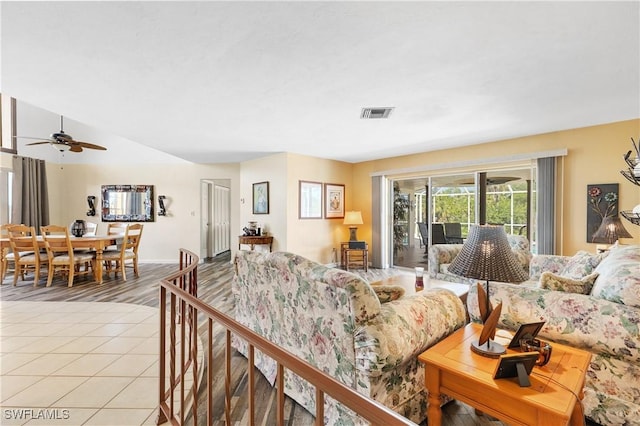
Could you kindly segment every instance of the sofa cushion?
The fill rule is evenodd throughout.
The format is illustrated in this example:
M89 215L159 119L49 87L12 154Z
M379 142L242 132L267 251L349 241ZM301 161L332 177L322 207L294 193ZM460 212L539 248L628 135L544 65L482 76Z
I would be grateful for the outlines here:
M401 298L405 293L405 288L401 286L391 285L372 285L372 287L378 297L380 303L386 303Z
M529 265L533 255L530 250L530 245L528 240L525 236L508 234L507 239L512 250L518 262L528 274L529 271Z
M547 271L542 273L539 283L539 287L545 289L568 292L569 293L590 294L592 288L595 281L599 274L595 272L578 280L565 277Z
M578 251L558 273L558 275L568 278L579 280L593 273L595 269L606 255L604 254L592 254L586 251Z
M592 290L592 296L635 307L640 307L640 245L630 245L628 246L618 246L611 249L608 256L597 266L596 271L600 274Z

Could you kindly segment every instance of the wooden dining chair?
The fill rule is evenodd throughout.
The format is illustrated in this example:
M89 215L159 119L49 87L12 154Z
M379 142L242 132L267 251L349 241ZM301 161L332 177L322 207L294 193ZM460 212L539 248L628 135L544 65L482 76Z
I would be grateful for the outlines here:
M8 233L14 257L14 276L13 285L17 286L18 277L21 276L23 281L27 272L33 269L34 273L34 287L38 285L41 267L48 263L48 257L46 253L41 251L37 239L35 228L23 225L16 225L8 228Z
M122 273L123 281L126 281L126 272L127 262L130 261L134 272L135 277L139 277L138 270L138 249L143 229L143 224L132 224L126 227L124 237L119 250L107 250L103 252L103 260L106 266L106 273L114 272L117 277L118 271ZM115 263L115 267L112 267L112 262Z
M41 227L41 232L44 240L48 258L48 274L47 287L51 286L54 274L57 270L68 276L68 287L72 287L75 275L85 275L91 273L95 274L95 253L87 252L74 252L67 227L55 225L50 225ZM84 264L91 264L91 270L86 269L82 272L79 266Z
M124 223L109 223L107 229L107 235L124 235L128 226Z
M97 227L97 223L86 221L85 222L85 231L83 235L84 236L96 236ZM75 224L75 220L69 224L69 231L72 235L73 233L73 225Z
M0 284L3 282L7 272L10 269L15 270L15 264L14 260L15 258L10 246L8 247L2 248L2 261L0 264ZM10 227L16 226L19 224L4 224L0 226L0 238L9 238L9 233L8 231ZM12 268L8 268L11 263Z

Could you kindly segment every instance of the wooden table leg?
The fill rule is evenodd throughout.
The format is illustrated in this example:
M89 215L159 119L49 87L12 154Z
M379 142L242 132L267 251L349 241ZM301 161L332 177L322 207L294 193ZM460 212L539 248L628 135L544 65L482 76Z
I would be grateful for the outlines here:
M442 421L442 413L440 405L440 371L435 367L427 365L425 369L425 381L428 392L428 408L427 417L429 426L440 426Z
M102 284L103 282L103 253L104 247L100 246L96 247L96 264L95 277L98 284Z
M584 390L583 390L578 394L579 398L576 402L569 422L573 426L584 426L585 424L584 415L582 405L582 401L584 397ZM584 383L583 386L584 389Z

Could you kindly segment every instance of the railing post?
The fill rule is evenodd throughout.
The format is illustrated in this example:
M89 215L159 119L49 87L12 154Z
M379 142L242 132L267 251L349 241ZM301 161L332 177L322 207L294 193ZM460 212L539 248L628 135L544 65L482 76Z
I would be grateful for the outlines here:
M166 348L166 288L160 285L159 321L160 325L159 350L159 392L158 399L159 397L158 414L156 420L156 424L159 425L169 421L163 407L165 400L164 398L165 394L166 376L165 378Z

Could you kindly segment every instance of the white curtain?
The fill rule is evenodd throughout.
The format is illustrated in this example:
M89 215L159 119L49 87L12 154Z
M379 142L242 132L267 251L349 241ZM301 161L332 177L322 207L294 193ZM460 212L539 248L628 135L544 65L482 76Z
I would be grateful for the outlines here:
M13 171L14 175L12 193L13 191L12 208L12 221L34 227L39 230L40 226L49 225L49 207L45 161L26 157L17 156L13 156Z

